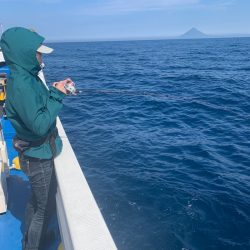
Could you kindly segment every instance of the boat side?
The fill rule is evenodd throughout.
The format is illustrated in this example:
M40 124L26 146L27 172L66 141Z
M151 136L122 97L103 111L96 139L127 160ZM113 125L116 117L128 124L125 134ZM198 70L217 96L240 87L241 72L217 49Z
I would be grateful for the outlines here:
M57 123L58 130L63 142L63 149L61 154L55 160L56 174L58 183L57 202L57 207L60 230L64 247L67 249L84 250L82 249L91 250L111 250L116 249L115 244L95 200L80 166L65 132L59 119L58 118Z

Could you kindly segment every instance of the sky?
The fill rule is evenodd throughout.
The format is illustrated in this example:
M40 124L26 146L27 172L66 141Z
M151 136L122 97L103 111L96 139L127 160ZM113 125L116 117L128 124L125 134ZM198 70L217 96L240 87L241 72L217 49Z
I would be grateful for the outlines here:
M0 0L0 21L5 29L15 26L20 26L34 29L39 33L45 37L47 41L58 40L117 40L143 38L158 38L176 36L181 35L191 28L195 27L205 33L213 35L236 34L250 34L250 0L81 0Z

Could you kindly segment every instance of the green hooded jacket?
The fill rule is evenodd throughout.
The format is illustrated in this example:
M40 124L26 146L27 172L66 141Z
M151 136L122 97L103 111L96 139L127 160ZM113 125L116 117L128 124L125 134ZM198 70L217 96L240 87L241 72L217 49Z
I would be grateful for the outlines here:
M7 83L6 114L15 130L18 137L26 141L37 141L46 136L56 128L56 118L63 105L61 100L64 98L65 94L53 87L47 89L44 84L38 76L38 73L41 69L40 65L36 57L36 52L44 40L44 38L31 30L19 27L9 29L4 32L1 38L0 44L6 63L10 69L10 74ZM47 142L38 147L32 147L23 153L27 156L43 159L52 159L52 154L50 146L48 142ZM62 142L59 136L55 140L56 146L56 151L57 155L62 151Z

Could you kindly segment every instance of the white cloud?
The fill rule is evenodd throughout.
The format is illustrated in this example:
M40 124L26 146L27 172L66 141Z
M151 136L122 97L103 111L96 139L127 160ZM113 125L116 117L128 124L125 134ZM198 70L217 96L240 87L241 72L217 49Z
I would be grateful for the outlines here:
M114 0L109 3L109 6L113 8L122 11L135 11L148 10L163 9L175 6L182 5L186 5L195 4L199 2L199 0Z
M82 8L79 12L79 14L88 14L92 15L93 14L99 15L100 14L112 14L126 12L152 11L153 10L162 10L178 6L188 6L197 4L201 1L199 0L110 0L100 3L96 4L91 4Z
M49 4L53 4L60 3L63 1L61 0L37 0L37 2L42 3Z
M0 0L0 4L1 2L4 3L10 3L8 2L15 3L29 3L33 5L37 3L52 4L60 3L64 0L34 0L36 1L32 0Z

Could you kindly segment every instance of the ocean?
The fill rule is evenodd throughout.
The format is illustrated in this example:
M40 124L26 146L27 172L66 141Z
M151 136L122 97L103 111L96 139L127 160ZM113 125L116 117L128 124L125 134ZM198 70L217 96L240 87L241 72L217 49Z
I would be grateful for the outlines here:
M60 117L84 173L107 224L119 250L209 250L250 249L250 74L250 38L232 38L227 39L175 40L147 41L64 43L53 43L49 45L56 50L44 58L46 79L48 83L70 77L83 93L65 98Z

